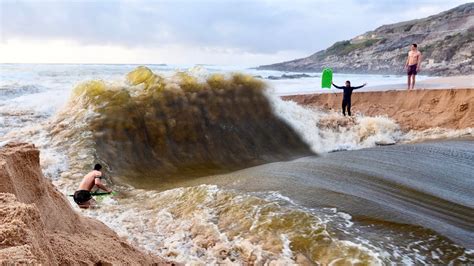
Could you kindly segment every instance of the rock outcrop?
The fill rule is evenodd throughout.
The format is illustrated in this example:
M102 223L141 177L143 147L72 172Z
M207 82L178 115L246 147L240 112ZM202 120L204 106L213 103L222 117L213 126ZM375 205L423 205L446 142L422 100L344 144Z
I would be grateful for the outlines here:
M9 143L0 149L0 264L41 264L45 265L72 264L131 264L148 265L165 264L165 261L157 257L143 253L122 240L110 229L99 221L81 216L73 210L66 198L55 188L53 184L42 175L39 162L39 151L31 144Z
M430 17L382 26L372 31L367 32L350 40L337 42L330 47L305 58L259 67L259 69L265 69L303 72L320 71L325 67L330 67L340 73L360 73L399 74L404 73L404 64L411 44L416 42L423 55L422 73L430 75L465 75L474 73L472 54L474 50L474 3L468 3Z

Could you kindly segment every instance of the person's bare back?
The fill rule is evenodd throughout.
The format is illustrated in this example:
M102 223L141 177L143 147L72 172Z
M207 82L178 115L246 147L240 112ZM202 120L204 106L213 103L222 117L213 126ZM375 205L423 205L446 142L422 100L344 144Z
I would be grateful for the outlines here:
M85 175L79 186L78 190L74 193L73 198L76 203L82 208L88 208L95 202L90 192L93 188L95 186L107 192L112 192L112 189L107 188L101 181L102 176L102 172L100 171L102 167L99 163L94 166L94 170Z
M81 190L86 190L91 191L95 184L95 179L97 178L101 178L102 174L100 171L94 170L85 175L81 183L80 184L78 189Z

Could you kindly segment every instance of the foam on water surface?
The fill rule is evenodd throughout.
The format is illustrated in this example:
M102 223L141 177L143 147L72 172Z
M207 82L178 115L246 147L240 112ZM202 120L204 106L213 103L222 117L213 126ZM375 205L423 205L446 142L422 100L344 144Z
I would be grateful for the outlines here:
M266 263L287 264L311 261L323 263L360 263L377 264L394 260L403 263L418 263L431 259L435 262L447 252L439 249L418 256L415 250L429 247L430 239L418 244L411 240L406 246L389 246L390 239L403 238L403 233L380 229L374 234L387 238L383 245L376 244L374 238L364 236L367 229L354 222L349 214L341 212L334 208L308 209L300 206L290 198L275 191L249 194L207 185L159 191L134 190L127 183L115 187L125 194L115 199L105 199L98 210L88 210L83 213L101 220L132 242L160 255L182 262L208 264L223 263ZM106 80L107 86L130 88L132 97L139 95L140 86L131 86L125 82L124 75L136 66L121 65L93 65L89 66L73 65L2 65L0 92L0 144L13 140L33 142L41 149L41 163L45 174L66 194L74 191L82 175L94 162L93 142L89 142L92 133L84 131L76 136L63 135L61 139L52 140L50 129L54 118L67 102L75 85L85 80ZM379 143L420 141L433 138L448 138L473 135L473 129L458 130L432 129L421 132L402 132L394 121L386 117L370 117L358 116L349 120L337 114L304 108L292 102L286 102L269 92L273 90L278 94L296 93L298 88L313 88L316 78L303 78L295 81L283 80L270 81L270 89L267 95L275 114L291 126L316 153L372 147ZM71 117L65 119L59 127L65 129L84 126L88 120L99 114L91 109L83 109L74 114L83 116L83 124L74 124ZM200 79L216 72L234 72L240 68L224 68L202 66L188 71ZM152 71L168 78L172 77L176 69L183 70L184 66L151 66ZM374 83L381 76L361 77L344 77L356 83L358 79ZM266 77L284 73L260 72L252 70L250 74ZM75 158L71 158L64 150L66 145L75 149ZM460 258L472 259L472 251L466 251Z
M129 191L127 198L118 198L117 202L103 203L98 210L87 210L88 214L102 221L113 228L121 235L127 237L130 241L146 248L155 254L190 264L199 263L207 264L230 263L240 264L245 263L267 264L271 263L284 264L302 263L312 261L328 264L336 262L345 263L359 262L366 264L381 264L377 254L366 247L346 240L342 241L331 235L326 226L317 216L302 210L282 206L278 203L267 201L258 197L220 189L216 186L202 185L195 187L174 189L161 192ZM339 219L350 219L350 215L345 217Z

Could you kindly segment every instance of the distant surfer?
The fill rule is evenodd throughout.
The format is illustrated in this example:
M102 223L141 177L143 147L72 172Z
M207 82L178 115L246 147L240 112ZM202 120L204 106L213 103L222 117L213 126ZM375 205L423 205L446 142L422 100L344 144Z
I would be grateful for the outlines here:
M351 116L351 99L352 91L356 89L359 89L367 85L367 83L365 83L362 85L361 86L351 87L351 84L349 80L348 80L345 82L345 86L338 86L333 83L331 84L338 89L342 89L344 90L343 92L342 111L343 115L346 116L346 108L347 106L348 115Z
M408 86L408 90L413 89L414 89L415 83L415 77L417 74L421 69L420 65L422 56L420 51L418 51L416 42L411 45L411 49L408 53L408 57L405 66L406 70L407 68Z
M79 189L74 193L73 197L74 201L78 204L79 207L84 208L88 208L96 202L92 198L91 191L94 186L96 186L101 189L107 192L112 192L112 189L107 188L101 181L102 177L102 173L101 171L102 167L99 163L94 166L94 170L85 175L82 181L79 186Z

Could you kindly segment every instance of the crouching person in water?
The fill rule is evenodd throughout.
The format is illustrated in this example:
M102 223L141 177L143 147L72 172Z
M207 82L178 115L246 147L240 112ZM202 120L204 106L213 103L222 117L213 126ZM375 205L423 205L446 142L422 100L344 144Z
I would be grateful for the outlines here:
M353 87L351 87L351 84L349 80L348 79L345 83L345 86L338 86L333 83L331 84L338 89L343 89L343 95L342 108L342 112L345 117L346 113L346 108L347 106L348 115L351 116L351 98L352 92L353 90L361 88L367 85L367 83L362 84L364 85Z
M79 207L84 208L88 208L92 205L95 204L95 200L92 198L91 191L94 186L96 186L101 189L107 192L112 192L112 189L107 188L101 181L102 177L102 172L100 171L103 167L99 164L94 165L94 170L85 175L82 181L79 186L78 190L74 193L73 197L74 201L78 204Z

